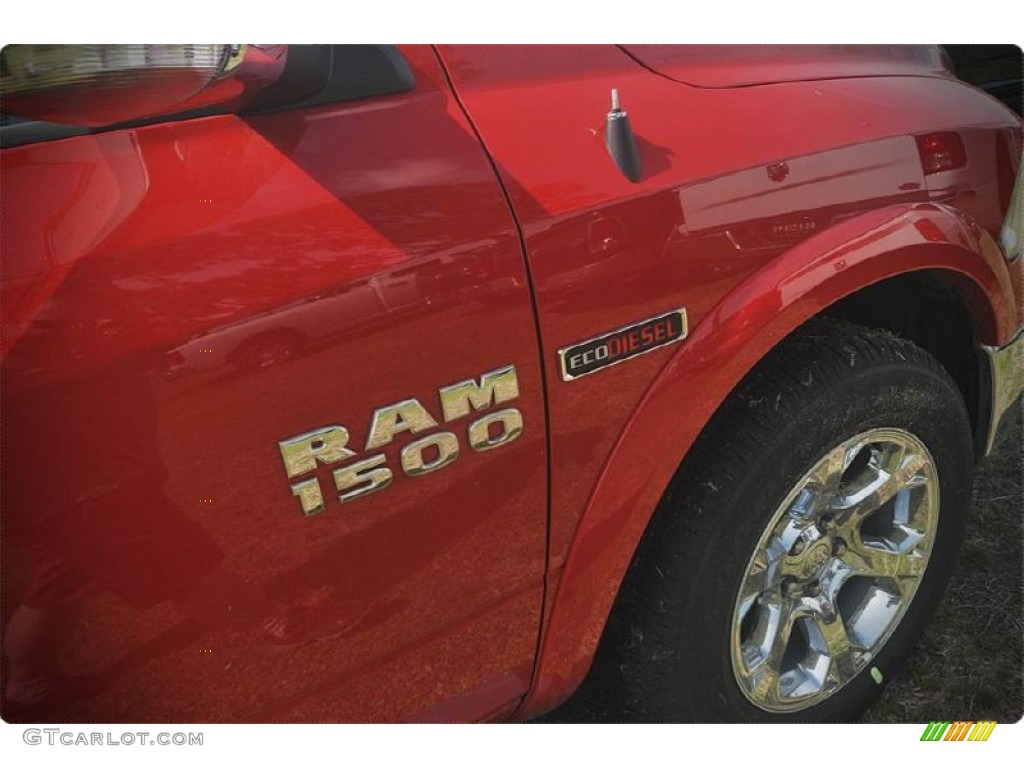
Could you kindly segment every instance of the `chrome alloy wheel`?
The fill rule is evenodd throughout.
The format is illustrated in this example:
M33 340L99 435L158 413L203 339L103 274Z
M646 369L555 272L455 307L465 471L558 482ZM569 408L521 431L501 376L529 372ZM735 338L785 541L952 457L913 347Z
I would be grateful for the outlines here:
M920 584L934 542L939 512L939 487L935 464L927 448L915 436L901 429L887 428L865 431L835 447L804 476L773 515L748 562L735 603L731 631L732 666L737 683L748 700L765 711L790 713L818 704L836 692L869 664L897 627Z

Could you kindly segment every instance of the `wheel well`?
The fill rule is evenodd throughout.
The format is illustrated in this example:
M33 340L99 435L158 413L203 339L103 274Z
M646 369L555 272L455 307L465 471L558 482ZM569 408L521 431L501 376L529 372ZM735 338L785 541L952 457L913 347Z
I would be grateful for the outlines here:
M974 322L961 295L951 281L934 272L928 271L894 277L867 287L827 308L821 314L868 327L887 330L915 343L936 358L957 384L966 405L975 437L976 456L982 449L981 431L984 427L984 371L976 351Z

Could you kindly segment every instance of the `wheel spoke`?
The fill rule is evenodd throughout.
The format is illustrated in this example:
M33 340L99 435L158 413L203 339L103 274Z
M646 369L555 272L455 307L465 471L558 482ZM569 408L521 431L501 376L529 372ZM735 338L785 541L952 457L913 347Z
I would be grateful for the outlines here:
M871 514L891 500L901 491L925 483L918 475L927 463L921 455L911 454L898 468L891 472L873 462L869 466L870 480L857 490L843 498L839 505L844 513L844 527L848 529L856 527Z
M792 602L785 599L764 601L756 632L750 641L757 654L751 661L748 674L752 692L759 700L774 703L779 699L778 683L781 675L783 658L790 640L794 619Z
M923 574L926 561L924 557L913 551L906 553L891 552L862 545L847 550L840 558L843 563L850 567L855 575L879 578L916 579Z
M850 577L855 574L854 570L840 558L836 558L832 562L822 578L823 590L823 596L831 605L835 605L838 596L844 585Z
M807 525L797 520L787 519L778 534L769 544L764 553L769 561L767 565L769 569L786 555L803 532Z
M816 619L816 624L823 637L830 661L829 674L837 684L841 684L852 678L856 672L855 659L851 642L841 616L833 614L829 617L820 617Z
M767 569L763 567L758 570L751 570L745 578L740 588L737 601L739 605L740 615L744 617L765 590L765 585L767 573Z
M857 452L857 447L839 446L828 454L812 472L808 479L808 485L816 487L820 490L819 498L828 503L837 495L843 475L853 457Z

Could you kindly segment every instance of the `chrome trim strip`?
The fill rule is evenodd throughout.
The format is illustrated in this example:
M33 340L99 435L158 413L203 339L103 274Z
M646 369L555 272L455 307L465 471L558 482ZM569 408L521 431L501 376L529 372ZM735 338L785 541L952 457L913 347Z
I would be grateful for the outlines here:
M1008 344L1002 347L981 346L989 363L991 387L990 416L984 452L985 457L990 455L998 441L998 437L1011 408L1024 392L1024 326L1022 326Z
M1021 161L1003 226L1000 234L999 245L1007 261L1012 265L1024 256L1024 161Z

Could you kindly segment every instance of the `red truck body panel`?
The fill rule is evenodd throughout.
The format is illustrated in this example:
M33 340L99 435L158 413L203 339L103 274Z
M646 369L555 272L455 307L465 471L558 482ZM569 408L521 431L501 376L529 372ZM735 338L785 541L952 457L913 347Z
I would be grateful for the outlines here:
M253 117L223 116L150 125L3 151L3 394L4 622L18 605L49 612L69 648L59 663L63 688L43 717L68 721L465 720L531 716L565 699L584 677L634 547L673 473L710 416L762 356L800 324L841 299L889 277L925 270L959 290L983 344L1004 344L1021 322L1020 269L1010 271L996 243L1009 197L997 164L1020 155L1020 123L995 102L913 58L851 79L806 79L806 62L781 78L771 56L748 63L740 88L734 61L701 61L701 87L692 86L670 51L606 46L403 46L418 83L409 93ZM374 410L411 399L425 409L433 427L405 423L380 451L394 481L380 492L340 504L327 462L315 470L326 511L304 517L277 442L327 425L342 425L359 460L370 456ZM470 449L470 417L443 419L439 389L505 367L515 367L523 433L490 452ZM652 316L686 308L689 338L577 381L562 380L558 350ZM633 184L614 166L604 144L610 89L618 89L638 139L644 177ZM403 451L413 438L452 433L459 459L421 478L402 475ZM966 164L927 175L916 136L954 132L966 146Z
M16 148L4 153L4 264L3 487L6 606L22 601L61 605L72 650L60 660L68 701L49 715L66 721L393 720L442 717L467 692L475 698L474 715L513 707L529 686L541 606L546 530L545 415L530 295L513 219L487 158L448 89L431 48L407 49L418 83L415 91L374 101L253 118L215 117ZM492 454L476 454L466 443L467 418L442 426L460 440L460 458L442 472L414 478L400 476L378 496L338 505L328 466L318 471L328 510L305 518L284 471L277 441L323 425L344 424L359 451L375 408L414 397L439 421L438 388L507 365L516 367L523 436ZM289 612L303 616L312 637L339 629L341 637L276 645L261 625ZM399 440L382 449L397 473Z
M773 83L863 77L898 76L953 76L946 68L939 46L917 45L865 45L815 44L786 46L721 44L681 46L680 45L623 45L623 50L644 66L673 80L704 88L731 88Z
M946 78L885 77L773 84L749 88L706 91L658 76L611 47L497 50L484 46L441 46L454 83L498 167L521 222L535 287L547 368L552 457L551 590L536 689L523 714L548 709L581 681L636 543L668 480L707 419L764 352L821 309L873 282L918 269L945 269L965 280L965 294L974 302L979 338L992 344L1007 340L1020 321L1007 268L995 244L1004 213L994 185L997 140L1014 125L1000 105ZM566 384L551 361L560 347L677 307L686 307L692 334L682 347L667 347L603 373ZM603 117L614 86L639 138L644 178L633 184L608 160L603 141ZM925 177L914 135L954 129L966 134L971 156L968 168ZM770 56L746 72L754 80L778 77ZM864 116L861 105L871 99L891 106ZM963 224L954 210L969 212L975 224ZM542 61L545 77L525 76ZM544 120L516 119L537 112Z

